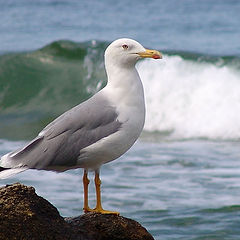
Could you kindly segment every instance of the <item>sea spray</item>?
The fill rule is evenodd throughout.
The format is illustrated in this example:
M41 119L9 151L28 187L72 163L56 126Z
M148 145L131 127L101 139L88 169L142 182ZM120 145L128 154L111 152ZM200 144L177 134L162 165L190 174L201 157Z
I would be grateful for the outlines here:
M189 60L177 55L164 55L163 60L158 62L148 61L139 62L138 68L144 85L147 110L147 116L144 130L151 132L155 131L162 132L171 132L171 137L179 139L196 138L225 139L236 139L240 138L240 71L235 59L232 63L228 59L226 62L221 58L209 61L203 60L199 58Z

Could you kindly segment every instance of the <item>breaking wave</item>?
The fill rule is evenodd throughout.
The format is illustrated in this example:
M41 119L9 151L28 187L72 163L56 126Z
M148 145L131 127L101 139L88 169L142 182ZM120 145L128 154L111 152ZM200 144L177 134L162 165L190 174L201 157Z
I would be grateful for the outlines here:
M240 139L240 58L233 56L205 56L193 53L175 52L164 52L164 59L160 61L146 60L139 62L137 66L144 84L147 107L147 116L144 130L151 133L155 132L165 134L175 139L201 138L218 139ZM106 78L103 60L104 50L109 43L92 41L80 43L65 40L54 42L38 50L30 52L5 54L0 56L0 138L15 139L23 139L32 138L50 121L66 110L83 101L92 95L106 84Z

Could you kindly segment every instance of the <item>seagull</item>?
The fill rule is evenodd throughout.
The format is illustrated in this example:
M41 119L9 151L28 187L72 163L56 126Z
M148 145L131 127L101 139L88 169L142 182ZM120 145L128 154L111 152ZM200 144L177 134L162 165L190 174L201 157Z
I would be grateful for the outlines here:
M111 43L107 48L104 55L106 72L108 80L106 86L92 97L69 110L61 115L43 129L32 141L22 148L2 156L0 160L0 178L6 178L13 175L28 169L50 170L59 172L77 168L83 168L84 204L83 209L85 213L90 212L95 212L105 214L120 214L117 212L104 210L101 201L101 182L99 174L101 165L105 164L118 158L126 152L135 142L138 138L143 128L145 119L145 106L143 86L135 65L139 59L146 58L161 59L162 55L159 51L146 49L141 44L134 40L126 38L121 38ZM88 188L89 182L88 175L88 171L95 171L96 207L91 209L88 203Z

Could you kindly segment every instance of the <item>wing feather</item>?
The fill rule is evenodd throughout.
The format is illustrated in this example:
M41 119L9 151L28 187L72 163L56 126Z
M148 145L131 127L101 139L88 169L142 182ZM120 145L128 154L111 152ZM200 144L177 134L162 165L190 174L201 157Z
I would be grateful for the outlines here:
M2 157L1 166L4 167L10 167L23 166L27 168L47 169L56 166L64 166L67 168L74 167L80 154L80 150L95 143L95 142L116 132L123 125L117 120L118 114L115 109L106 99L101 96L99 97L97 93L94 97L64 113L44 128L36 138L24 147L21 149L8 154Z

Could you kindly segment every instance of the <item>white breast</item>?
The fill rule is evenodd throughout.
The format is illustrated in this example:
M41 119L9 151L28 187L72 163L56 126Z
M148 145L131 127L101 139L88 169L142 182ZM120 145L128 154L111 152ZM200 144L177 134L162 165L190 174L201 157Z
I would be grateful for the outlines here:
M114 79L114 82L109 81L108 85L101 91L97 94L102 94L107 97L112 106L115 107L118 114L118 121L122 123L121 129L115 133L81 150L80 158L78 162L81 167L97 168L104 163L111 161L119 157L129 149L134 143L138 138L143 128L145 119L145 109L143 87L141 81L137 72L135 68L130 72L118 74L118 77Z

